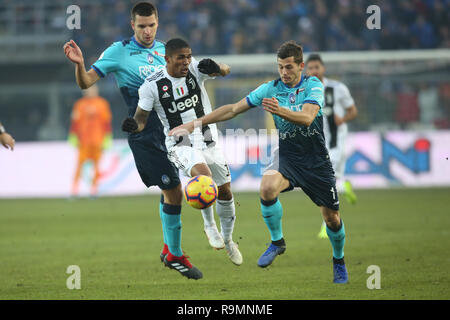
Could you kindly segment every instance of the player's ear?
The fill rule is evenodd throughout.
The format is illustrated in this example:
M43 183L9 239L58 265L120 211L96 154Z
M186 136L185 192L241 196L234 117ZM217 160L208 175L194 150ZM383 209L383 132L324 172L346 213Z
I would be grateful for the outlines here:
M135 31L135 24L133 18L130 22L131 28L132 26L133 31Z
M302 62L298 65L300 66L300 70L303 71L304 70L305 64L306 63Z

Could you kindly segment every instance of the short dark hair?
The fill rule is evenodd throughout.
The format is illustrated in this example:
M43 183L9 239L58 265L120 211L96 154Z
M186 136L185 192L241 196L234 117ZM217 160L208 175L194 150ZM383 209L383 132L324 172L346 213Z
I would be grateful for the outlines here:
M292 40L286 42L282 44L278 50L277 55L278 58L283 59L290 57L294 57L294 61L298 64L302 63L303 61L303 51L302 46L296 43L296 42Z
M307 64L312 61L318 61L323 65L324 65L323 61L320 55L321 54L313 53L309 55L307 59L306 64Z
M134 22L136 15L143 16L150 16L155 13L155 17L158 18L158 13L156 7L152 4L148 2L140 2L136 4L135 4L131 10L131 17Z
M180 49L186 48L190 48L190 46L187 41L184 40L180 38L173 38L168 41L165 46L165 52L166 56L170 56L176 51Z

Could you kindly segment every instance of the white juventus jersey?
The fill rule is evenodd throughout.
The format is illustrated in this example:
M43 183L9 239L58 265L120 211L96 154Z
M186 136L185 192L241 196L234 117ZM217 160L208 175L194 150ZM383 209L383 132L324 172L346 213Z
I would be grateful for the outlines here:
M348 127L346 123L341 124L340 126L336 126L334 119L335 114L340 117L344 117L347 109L354 105L354 101L346 85L336 80L325 78L323 79L324 89L324 96L325 98L323 111L324 117L323 125L326 144L328 149L339 148L343 148L343 144L348 131Z
M169 151L174 145L186 145L191 146L197 149L203 149L209 146L213 146L218 139L217 128L214 123L202 128L196 128L189 136L180 138L171 137L167 136L168 132L172 129L182 124L190 122L203 116L211 112L211 105L204 84L205 80L215 78L198 71L198 61L192 58L187 77L175 78L169 75L166 68L153 74L146 79L139 90L139 99L138 106L144 110L149 111L155 109L164 127L164 132L166 136L166 146Z

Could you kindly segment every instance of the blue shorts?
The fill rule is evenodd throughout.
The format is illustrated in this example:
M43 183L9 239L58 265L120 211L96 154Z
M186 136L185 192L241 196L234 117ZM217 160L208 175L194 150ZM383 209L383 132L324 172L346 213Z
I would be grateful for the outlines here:
M315 157L321 158L318 165L314 166L302 166L301 162L291 156L291 157L280 155L278 164L269 166L268 169L274 169L281 173L290 183L289 187L281 192L289 191L299 186L317 206L324 206L333 210L339 211L339 200L336 188L336 180L333 168L328 154Z
M180 184L178 170L173 163L169 161L164 143L164 139L160 136L156 137L154 133L149 133L146 129L143 132L135 134L130 134L128 138L128 142L133 154L136 166L143 183L148 187L156 185L163 190L172 189Z

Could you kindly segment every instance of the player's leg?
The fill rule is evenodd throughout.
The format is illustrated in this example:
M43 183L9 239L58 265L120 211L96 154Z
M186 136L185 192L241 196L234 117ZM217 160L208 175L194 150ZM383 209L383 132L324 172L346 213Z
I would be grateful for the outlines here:
M355 204L357 200L357 197L353 190L351 183L345 179L345 166L346 162L345 151L345 137L338 137L338 143L336 147L330 150L330 156L336 178L336 186L338 193L343 195L347 202L351 204Z
M198 279L202 278L202 272L192 265L184 254L181 248L181 233L182 228L181 217L182 189L181 184L179 184L175 187L170 189L163 189L162 192L164 196L164 202L162 212L162 218L165 229L165 240L169 251L164 258L165 265L180 272L184 276L194 279Z
M193 267L181 251L181 256L179 257L171 253L169 247L172 247L172 251L176 254L180 254L181 247L177 244L181 239L181 203L182 195L181 184L178 175L178 170L168 158L167 152L154 146L152 139L147 139L141 135L129 136L128 142L133 153L136 166L143 183L148 187L158 185L163 192L159 206L160 216L162 224L164 239L164 248L162 254L166 249L167 253L164 256L164 264L169 267L178 271L184 276L194 279L199 279L203 276L197 268Z
M85 148L80 146L78 150L78 159L72 184L71 195L72 196L77 196L79 192L79 182L83 165L86 160L86 153Z
M236 265L241 265L243 262L242 254L239 250L238 245L233 241L232 236L234 229L236 218L236 212L233 194L231 190L231 174L222 151L219 147L216 146L203 151L204 155L212 174L212 176L218 187L219 194L216 203L216 211L220 220L221 234L224 241L227 254L231 261Z
M339 211L329 208L325 206L320 206L323 218L326 224L326 231L332 246L333 259L334 283L344 283L348 282L348 274L345 266L344 257L345 233L345 228L342 220L339 214Z
M218 250L223 249L225 245L223 238L219 232L214 218L214 212L213 205L209 207L201 210L202 215L204 223L204 231L208 239L210 245L214 248ZM190 177L201 175L205 175L212 178L212 173L205 160L202 155L203 162L193 165L190 171ZM194 152L198 153L201 152L197 150ZM220 188L219 190L219 196L220 194Z
M258 266L262 267L266 267L272 263L276 256L284 253L286 247L282 229L282 221L283 209L281 203L278 198L279 194L290 187L290 182L279 172L275 170L269 170L264 173L261 181L260 190L260 194L261 210L263 218L269 230L271 238L271 244L268 248L258 260Z
M98 191L98 183L100 176L100 170L99 165L102 154L102 147L100 146L94 146L96 147L92 147L92 158L94 169L94 175L92 181L90 193L91 196L96 196Z

